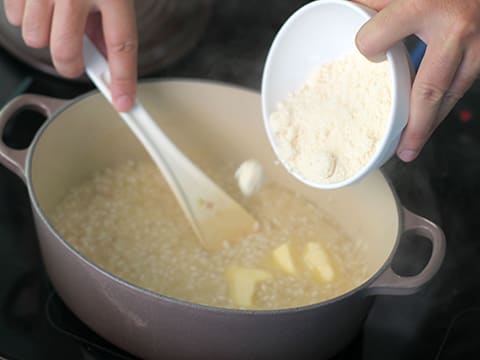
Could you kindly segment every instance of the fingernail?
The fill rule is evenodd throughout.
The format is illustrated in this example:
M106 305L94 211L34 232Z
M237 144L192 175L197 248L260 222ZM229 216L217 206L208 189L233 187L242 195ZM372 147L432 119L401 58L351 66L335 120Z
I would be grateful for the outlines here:
M405 162L409 162L413 160L417 157L418 153L417 151L411 150L402 150L398 155L401 160Z
M127 111L131 109L134 103L133 99L131 96L127 95L121 95L117 97L116 97L114 101L115 106L118 111Z

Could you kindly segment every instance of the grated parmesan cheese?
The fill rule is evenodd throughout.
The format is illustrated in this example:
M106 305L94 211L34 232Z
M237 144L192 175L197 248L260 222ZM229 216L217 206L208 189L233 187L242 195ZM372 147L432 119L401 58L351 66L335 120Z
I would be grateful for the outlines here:
M392 103L390 70L388 62L372 63L357 51L333 62L321 65L298 91L291 93L277 108L270 118L270 125L279 155L289 169L297 173L306 179L319 183L336 183L352 177L366 165L375 153L386 130Z

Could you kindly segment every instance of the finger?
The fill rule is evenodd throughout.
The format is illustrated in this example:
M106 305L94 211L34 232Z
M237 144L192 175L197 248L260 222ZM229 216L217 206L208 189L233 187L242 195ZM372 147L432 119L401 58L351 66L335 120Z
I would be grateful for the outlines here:
M365 6L374 10L379 11L389 4L392 0L353 0L351 1Z
M86 20L88 13L88 8L84 3L68 1L56 1L53 14L52 28L50 38L50 45L53 63L58 72L63 76L71 78L80 76L83 72L84 67L82 53L82 43Z
M86 26L86 30L85 31L90 39L95 45L100 52L106 57L107 52L106 51L104 35L102 29L102 20L100 12L96 11L92 12L88 15Z
M38 48L47 47L49 43L49 39L53 9L53 5L51 1L47 0L29 0L25 6L22 27L22 37L27 45L34 48Z
M22 23L24 12L25 4L25 0L4 0L4 6L7 19L9 23L16 26L20 26Z
M358 32L356 36L356 45L360 52L366 57L372 61L380 61L384 60L386 51L398 42L417 31L419 14L414 11L414 7L408 6L406 1L392 1L389 5L384 8L370 20L365 23Z
M465 93L472 85L480 73L480 61L477 52L469 51L464 56L461 64L449 89L446 93L443 100L438 113L438 117L440 121L444 120L456 104L463 96Z
M452 38L450 42L447 38L442 41L441 35L435 43L430 44L427 48L412 87L410 115L407 125L403 132L401 140L397 150L397 154L402 160L407 162L415 159L428 138L440 121L438 117L439 110L447 91L450 87L463 56L463 51Z
M136 95L137 67L137 56L138 42L133 1L124 2L116 1L106 1L100 9L102 16L103 30L105 39L107 54L111 76L110 88L112 95L113 104L118 111L127 111L133 106Z

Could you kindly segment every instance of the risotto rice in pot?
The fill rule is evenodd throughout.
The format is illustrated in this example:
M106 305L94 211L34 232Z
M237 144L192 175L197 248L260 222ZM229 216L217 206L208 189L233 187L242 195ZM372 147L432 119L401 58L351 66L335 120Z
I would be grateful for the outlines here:
M320 302L340 295L360 285L368 277L365 261L365 244L348 236L332 217L324 212L306 198L270 179L259 192L249 197L243 196L237 187L234 176L235 164L199 164L212 178L247 209L260 222L260 230L234 243L226 242L220 251L210 252L202 248L165 181L153 163L133 160L98 172L82 183L70 190L56 208L51 221L59 233L87 258L108 271L133 284L167 296L195 303L227 308L268 309L290 308Z

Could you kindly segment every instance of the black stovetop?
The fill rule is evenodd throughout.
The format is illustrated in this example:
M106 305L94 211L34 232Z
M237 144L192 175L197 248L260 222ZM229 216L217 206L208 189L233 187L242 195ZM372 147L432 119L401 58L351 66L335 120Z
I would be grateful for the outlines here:
M476 237L480 214L480 131L480 87L475 84L435 133L418 159L411 164L404 164L394 157L384 168L405 207L439 224L447 236L447 251L445 261L437 276L419 293L409 296L381 296L377 298L362 330L350 346L339 354L335 359L435 359L439 360L480 358L480 241ZM51 359L130 359L134 357L112 346L89 330L65 307L50 285L42 264L25 186L18 178L0 165L0 358L24 360ZM275 32L290 13L307 1L266 1L260 10L253 0L231 0L216 3L210 24L199 46L178 63L158 73L154 77L186 77L211 79L259 89L263 62ZM18 93L25 91L63 98L73 98L93 88L88 84L56 79L24 66L0 50L0 104ZM394 261L397 271L413 273L424 260L425 249L409 236L404 236L401 248ZM37 125L28 126L28 119L23 128L9 140L24 142ZM267 10L275 5L275 11Z

